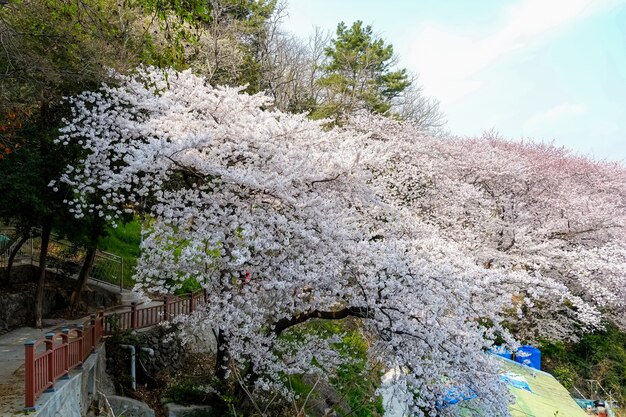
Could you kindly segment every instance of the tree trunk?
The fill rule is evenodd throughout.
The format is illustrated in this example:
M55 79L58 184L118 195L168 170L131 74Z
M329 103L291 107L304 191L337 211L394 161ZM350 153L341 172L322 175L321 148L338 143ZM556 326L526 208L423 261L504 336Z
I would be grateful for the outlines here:
M6 272L6 277L7 281L10 281L11 274L11 270L16 256L19 251L24 244L28 239L29 237L29 233L22 235L20 239L15 246L13 250L12 250L8 259L7 267Z
M236 398L238 385L239 384L233 385L231 381L227 381L227 377L230 364L231 361L229 355L227 345L228 340L224 331L220 329L217 333L217 351L214 371L214 375L218 383L218 393L212 395L211 401L217 415L226 415L230 408L224 399L226 397Z
M35 327L39 328L43 327L42 319L43 313L43 301L46 272L48 249L51 231L54 218L54 214L49 212L42 216L41 225L42 229L41 238L41 244L39 260L39 275L35 295L35 306L34 311ZM50 107L48 98L45 91L42 91L40 103L40 110L39 119L42 131L46 133L49 126ZM39 152L42 157L50 157L48 147L44 139L39 148ZM49 178L50 176L43 165L41 173L42 178Z
M35 296L35 309L34 313L35 319L35 327L42 328L43 302L44 289L46 272L46 265L49 242L52 226L52 218L48 217L43 220L42 224L41 243L41 247L39 259L39 274Z
M229 363L228 353L227 346L227 341L223 331L220 329L218 333L217 342L217 350L215 368L215 375L219 381L225 382Z
M92 270L95 258L97 251L97 247L94 242L87 250L85 258L78 276L77 282L71 297L71 301L70 308L72 312L75 312L82 292L86 282L90 275Z

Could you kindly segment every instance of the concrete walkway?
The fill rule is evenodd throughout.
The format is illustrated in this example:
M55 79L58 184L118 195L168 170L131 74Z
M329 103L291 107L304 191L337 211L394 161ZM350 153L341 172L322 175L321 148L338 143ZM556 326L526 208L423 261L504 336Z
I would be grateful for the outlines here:
M25 353L24 342L44 338L47 333L60 331L67 327L74 327L89 320L89 315L79 319L72 320L58 319L43 319L44 329L25 327L15 329L0 336L0 417L23 415L24 400L24 359ZM161 305L163 301L152 301L139 306L144 308ZM122 305L108 312L122 311L128 308L128 305Z
M67 321L67 320L58 319L44 320L44 328L40 329L25 327L14 330L0 336L0 416L9 416L20 415L24 406L24 343L29 340L34 340L45 337L46 333L58 331L65 327L81 324L88 320L89 316L80 319Z

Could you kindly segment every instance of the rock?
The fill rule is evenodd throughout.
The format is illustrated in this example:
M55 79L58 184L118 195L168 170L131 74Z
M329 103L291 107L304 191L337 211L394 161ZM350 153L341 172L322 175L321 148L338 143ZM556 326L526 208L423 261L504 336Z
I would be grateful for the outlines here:
M345 397L340 394L329 382L319 378L319 376L312 374L305 374L303 377L303 382L310 386L315 386L315 388L307 403L312 415L328 415L327 412L330 407L332 407L340 410L344 413L349 413L350 407L347 403Z
M155 412L145 403L127 397L117 396L107 396L107 399L113 411L116 416L121 415L125 417L155 417Z
M195 405L185 406L173 403L167 403L164 408L166 417L183 417L190 416L196 417L209 416L211 412L212 408L206 405Z

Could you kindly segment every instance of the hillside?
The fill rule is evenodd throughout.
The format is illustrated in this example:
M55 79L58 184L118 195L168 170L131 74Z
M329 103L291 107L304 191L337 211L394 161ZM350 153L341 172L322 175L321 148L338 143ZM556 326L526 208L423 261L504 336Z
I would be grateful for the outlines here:
M42 327L46 268L53 260L52 232L66 238L82 259L67 310L75 311L89 275L94 275L98 247L123 257L123 284L164 302L163 313L169 318L167 296L194 291L204 303L190 314L171 318L172 337L204 361L185 363L195 379L186 381L175 366L145 376L159 396L167 389L183 398L189 392L223 415L333 414L372 416L383 414L376 392L380 373L399 368L390 383L416 416L439 415L450 385L472 394L476 415L508 415L510 410L498 363L484 353L497 345L532 344L543 347L546 367L568 389L586 390L586 379L596 379L620 401L624 401L626 350L623 324L626 304L626 167L621 163L595 159L552 144L505 139L493 131L474 137L459 137L443 130L443 117L436 101L423 95L416 78L399 65L392 45L362 21L338 22L335 34L303 41L280 30L281 3L267 0L136 0L124 2L113 0L10 0L0 5L0 32L2 45L0 111L0 219L12 227L11 245L5 251L7 281L11 279L10 259L33 232L41 243L33 278L35 326ZM115 339L123 345L141 346L137 335L120 332ZM114 371L121 391L128 390L123 373Z

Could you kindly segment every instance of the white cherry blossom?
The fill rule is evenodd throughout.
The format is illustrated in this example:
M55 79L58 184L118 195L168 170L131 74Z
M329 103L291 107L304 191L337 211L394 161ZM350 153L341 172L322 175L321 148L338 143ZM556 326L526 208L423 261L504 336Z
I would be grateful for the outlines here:
M125 211L140 210L148 215L136 277L138 287L149 292L172 292L188 279L197 280L207 292L207 308L183 320L189 339L194 332L213 333L218 344L216 373L226 378L231 371L253 370L247 381L259 389L279 389L290 395L281 383L283 374L331 370L340 360L329 346L332 340L310 336L297 345L280 335L310 318L337 319L356 316L372 339L371 359L391 369L401 369L394 379L414 413L455 414L455 407L437 409L450 384L477 395L481 407L488 415L507 415L508 392L498 378L498 365L485 353L500 336L513 346L517 343L504 324L517 324L522 336L538 329L556 338L572 335L572 325L598 327L603 309L615 309L624 303L624 179L623 169L561 154L553 149L494 140L430 139L409 124L366 115L356 115L347 127L331 129L304 116L264 110L270 103L264 95L245 96L238 88L213 87L191 73L140 68L134 76L117 76L118 84L72 98L73 112L58 141L82 145L86 155L79 165L68 167L61 180L73 186L75 197L67 203L78 218L90 209L113 221ZM600 290L602 302L592 298Z

